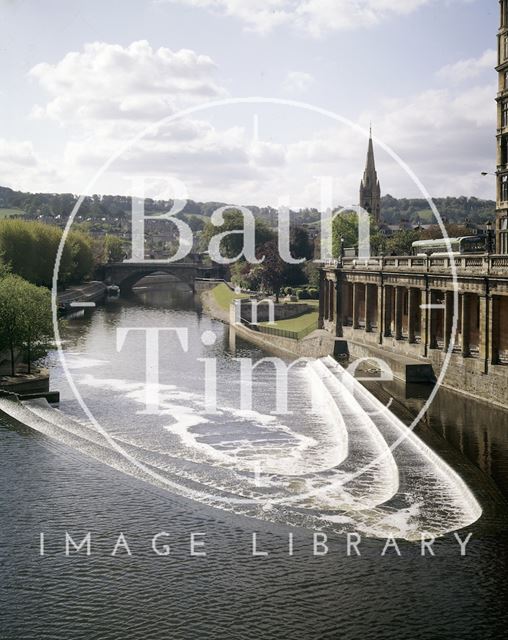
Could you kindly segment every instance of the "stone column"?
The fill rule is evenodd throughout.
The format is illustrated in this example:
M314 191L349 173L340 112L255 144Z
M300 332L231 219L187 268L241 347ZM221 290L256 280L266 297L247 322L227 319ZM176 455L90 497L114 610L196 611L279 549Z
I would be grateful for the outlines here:
M445 294L444 326L444 349L449 350L452 334L454 314L454 291L446 291Z
M393 296L393 287L386 285L384 288L384 303L383 307L384 319L384 336L389 338L392 334L392 318Z
M430 349L435 349L438 347L437 336L437 310L430 308L429 311L429 330L428 343ZM430 290L430 305L438 305L438 291L434 290Z
M342 283L342 279L337 273L337 279L335 285L335 300L336 322L335 329L336 337L343 337L343 328L344 320L343 322L344 306L344 288Z
M489 355L491 342L490 329L491 304L492 300L488 295L480 295L479 300L480 330L479 343L480 358L483 366L483 371L486 375L489 370L489 362L490 360Z
M385 298L385 288L383 284L379 284L377 287L377 320L378 340L379 344L383 343L384 328L384 324L386 312L384 308Z
M372 292L370 286L367 282L364 287L365 289L365 332L371 332L372 328L370 320L370 312Z
M430 336L430 311L428 307L431 299L430 291L426 289L422 291L421 300L420 319L421 331L420 329L421 337L421 355L424 357L428 357L428 351L430 343L429 334Z
M419 300L419 290L414 288L410 288L408 295L408 337L409 343L414 344L416 341L416 325L419 312L418 304Z
M490 302L490 325L489 329L490 339L490 360L491 364L499 364L499 353L500 345L499 341L500 337L500 306L499 299L496 295L489 298Z
M464 293L462 296L462 313L461 324L462 346L462 353L463 357L467 357L471 355L470 346L470 338L471 316L471 301L470 294Z
M397 286L395 289L395 340L401 340L403 336L402 330L403 310L404 291L404 287Z
M355 282L352 286L353 286L353 325L353 329L357 329L360 328L359 319L359 298L360 288L359 284Z
M333 322L335 315L335 291L334 282L328 279L328 285L329 289L328 291L329 303L328 301L329 307L329 320Z
M325 283L326 281L324 277L324 270L320 268L319 277L319 328L323 328L324 324L325 314Z

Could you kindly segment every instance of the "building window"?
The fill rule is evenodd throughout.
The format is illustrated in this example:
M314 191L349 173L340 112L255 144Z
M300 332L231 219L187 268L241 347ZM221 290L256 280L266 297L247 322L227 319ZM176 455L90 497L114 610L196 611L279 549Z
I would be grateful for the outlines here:
M502 177L501 184L501 189L500 198L502 202L504 202L508 201L508 175L507 177L506 175Z
M500 165L504 166L508 165L508 136L504 135L500 140L499 142L500 154Z
M504 41L504 60L507 60L508 58L508 36L505 36Z
M504 74L504 83L503 87L505 91L506 90L508 89L508 71L505 71Z
M503 102L502 107L502 118L501 125L503 128L508 127L508 100L507 102Z

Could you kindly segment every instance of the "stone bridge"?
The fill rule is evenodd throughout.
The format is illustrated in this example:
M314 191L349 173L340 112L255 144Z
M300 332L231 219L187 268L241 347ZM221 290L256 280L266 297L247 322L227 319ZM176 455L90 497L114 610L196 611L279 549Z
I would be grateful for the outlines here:
M207 266L197 262L175 262L148 260L143 262L126 262L106 264L103 268L103 279L109 285L117 285L122 292L127 292L142 278L155 273L161 273L169 275L188 285L194 293L196 279L216 279L224 278L225 272L223 266Z

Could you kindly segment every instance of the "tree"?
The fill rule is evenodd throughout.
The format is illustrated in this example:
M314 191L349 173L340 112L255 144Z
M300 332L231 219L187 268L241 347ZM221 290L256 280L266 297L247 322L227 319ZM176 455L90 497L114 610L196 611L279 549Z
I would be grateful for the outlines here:
M263 268L261 264L252 264L244 260L243 261L239 261L231 265L231 272L232 282L244 289L256 291L262 286L262 278Z
M219 227L215 226L209 220L206 224L201 235L201 249L207 251L211 239L215 236L225 232L238 231L244 231L244 218L242 212L236 209L232 209L224 212L224 224ZM244 242L244 237L242 233L237 233L228 235L222 240L220 249L223 256L231 259L242 253ZM256 237L255 242L257 247L268 241L273 239L274 235L264 222L256 219L255 224Z
M385 248L385 252L389 255L398 255L396 256L410 255L412 250L412 243L420 239L420 232L412 229L401 229L390 237L386 239Z
M15 377L17 352L21 350L26 352L29 372L34 359L40 356L52 337L51 305L50 294L47 289L33 285L16 275L9 274L0 279L0 349L8 349L10 354L11 368L11 375Z
M471 229L463 225L451 224L444 224L447 233L449 238L457 237L473 235ZM443 238L443 233L440 226L436 224L429 227L421 232L421 239L425 240L430 239L439 239Z
M259 265L260 269L260 278L263 288L276 295L276 302L279 302L280 289L285 282L286 264L280 256L278 248L278 244L276 240L271 240L263 244L259 249L259 256L265 256L264 261Z
M312 287L318 289L320 285L320 280L319 267L313 261L307 261L304 266L304 272L306 276L308 284Z
M122 240L116 236L110 235L106 235L104 242L104 251L105 253L104 258L107 263L118 262L122 261L125 256L125 252L123 246Z
M3 256L4 255L0 254L0 280L4 277L10 272L10 268L8 264L4 261Z
M332 225L332 253L335 258L339 258L341 254L341 246L358 248L358 217L356 213L346 211L337 215L334 219ZM384 244L385 240L372 216L370 219L370 250L372 255L377 255L385 250Z
M93 270L94 263L91 242L88 236L78 231L71 231L68 235L65 246L70 252L72 263L71 274L70 278L72 283L79 283L89 278Z
M51 307L51 296L49 290L26 283L23 287L23 300L24 312L21 336L26 355L27 369L28 373L31 373L31 363L46 354L52 341L54 333L53 329Z
M39 222L9 219L0 220L0 253L12 272L37 285L51 287L57 251L62 237L62 230L55 226ZM93 268L93 255L90 238L81 232L77 231L71 231L68 236L61 255L59 274L59 282L64 286L72 282L80 282L89 277Z
M356 247L358 243L358 219L356 213L350 212L343 212L335 217L332 224L332 250L333 254L336 258L340 257L341 251L341 242L342 240L345 247Z
M312 259L314 254L313 247L306 229L301 226L294 226L290 232L290 244L291 254L294 259L299 259L304 258L308 260Z

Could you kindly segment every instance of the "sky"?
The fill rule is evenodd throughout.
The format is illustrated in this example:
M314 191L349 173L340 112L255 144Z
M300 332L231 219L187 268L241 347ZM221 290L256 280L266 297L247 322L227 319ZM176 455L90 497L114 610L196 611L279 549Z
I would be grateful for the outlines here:
M366 156L368 129L372 123L381 193L401 197L421 197L425 189L434 197L466 195L494 199L494 177L479 174L495 171L496 36L499 10L497 0L86 0L0 0L0 119L0 185L30 191L145 195L244 204L301 207L356 204Z

